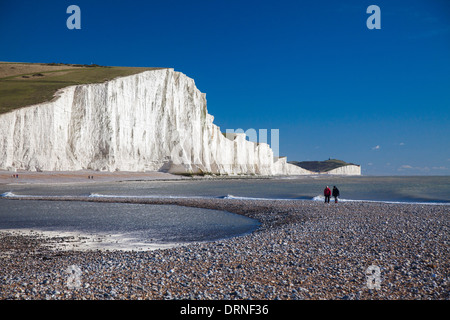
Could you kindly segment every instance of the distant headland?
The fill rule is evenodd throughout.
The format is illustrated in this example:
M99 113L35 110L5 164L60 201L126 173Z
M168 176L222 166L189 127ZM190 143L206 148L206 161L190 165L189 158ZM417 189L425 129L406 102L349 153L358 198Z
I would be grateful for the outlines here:
M289 161L289 163L318 174L350 174L361 175L361 166L353 163L349 163L342 160L334 159L330 159L323 161Z

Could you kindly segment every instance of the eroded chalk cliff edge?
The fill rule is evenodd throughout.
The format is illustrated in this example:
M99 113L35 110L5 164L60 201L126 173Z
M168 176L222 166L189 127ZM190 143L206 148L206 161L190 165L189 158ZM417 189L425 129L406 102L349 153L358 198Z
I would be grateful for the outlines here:
M19 109L0 116L0 169L9 170L56 171L70 171L87 169L106 171L164 171L175 173L248 174L265 175L291 175L312 174L307 170L287 163L285 158L275 158L269 144L248 142L243 134L237 134L230 138L225 137L218 126L213 124L214 117L207 112L205 95L196 88L194 80L172 69L159 69L114 79L103 83L72 86L61 89L52 101Z

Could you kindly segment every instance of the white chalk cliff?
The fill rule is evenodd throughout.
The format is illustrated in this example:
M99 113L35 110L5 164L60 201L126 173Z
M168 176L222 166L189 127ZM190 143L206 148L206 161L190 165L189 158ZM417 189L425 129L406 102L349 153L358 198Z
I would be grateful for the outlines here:
M107 171L166 171L174 173L254 174L259 175L290 175L311 174L308 170L287 163L285 158L275 158L269 144L246 141L245 134L237 134L230 138L225 137L218 126L213 124L214 117L208 114L205 95L196 88L194 80L172 69L159 69L119 78L102 83L72 86L58 90L56 98L48 102L15 110L0 116L0 169L17 170L69 171L87 169Z
M340 167L339 167L326 172L327 174L338 175L361 175L361 167L358 165L348 165Z

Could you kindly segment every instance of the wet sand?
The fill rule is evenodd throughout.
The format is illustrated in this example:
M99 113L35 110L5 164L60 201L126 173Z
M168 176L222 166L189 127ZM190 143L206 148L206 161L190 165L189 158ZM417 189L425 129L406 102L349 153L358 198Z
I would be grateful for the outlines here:
M261 201L225 199L123 199L120 201L153 204L173 204L230 211L260 220L261 228L249 235L205 243L195 243L162 250L132 251L68 250L58 244L70 239L55 236L50 238L32 234L27 235L0 231L0 299L83 299L94 300L117 299L163 299L222 300L247 299L316 300L320 299L339 300L413 300L449 300L449 207L444 205L395 204L379 203L350 203L328 204L312 201ZM367 279L378 277L369 270L379 270L379 288ZM75 282L69 271L75 269L79 272ZM91 198L86 201L112 201L111 199Z

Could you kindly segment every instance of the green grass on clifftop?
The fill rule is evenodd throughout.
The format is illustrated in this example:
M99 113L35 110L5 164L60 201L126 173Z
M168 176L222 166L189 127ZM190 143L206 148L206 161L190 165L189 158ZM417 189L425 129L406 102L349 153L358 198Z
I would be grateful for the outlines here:
M107 67L95 65L90 65L58 64L52 63L48 64L28 63L20 63L0 62L0 114L8 112L18 108L36 104L52 100L57 90L62 88L73 85L104 82L119 77L131 75L149 70L162 69L160 68L130 67Z
M322 161L300 161L302 162L294 161L290 161L289 163L303 168L310 171L317 172L326 172L343 166L352 165L356 165L352 163L348 163L344 161L335 159L328 159L330 160Z

